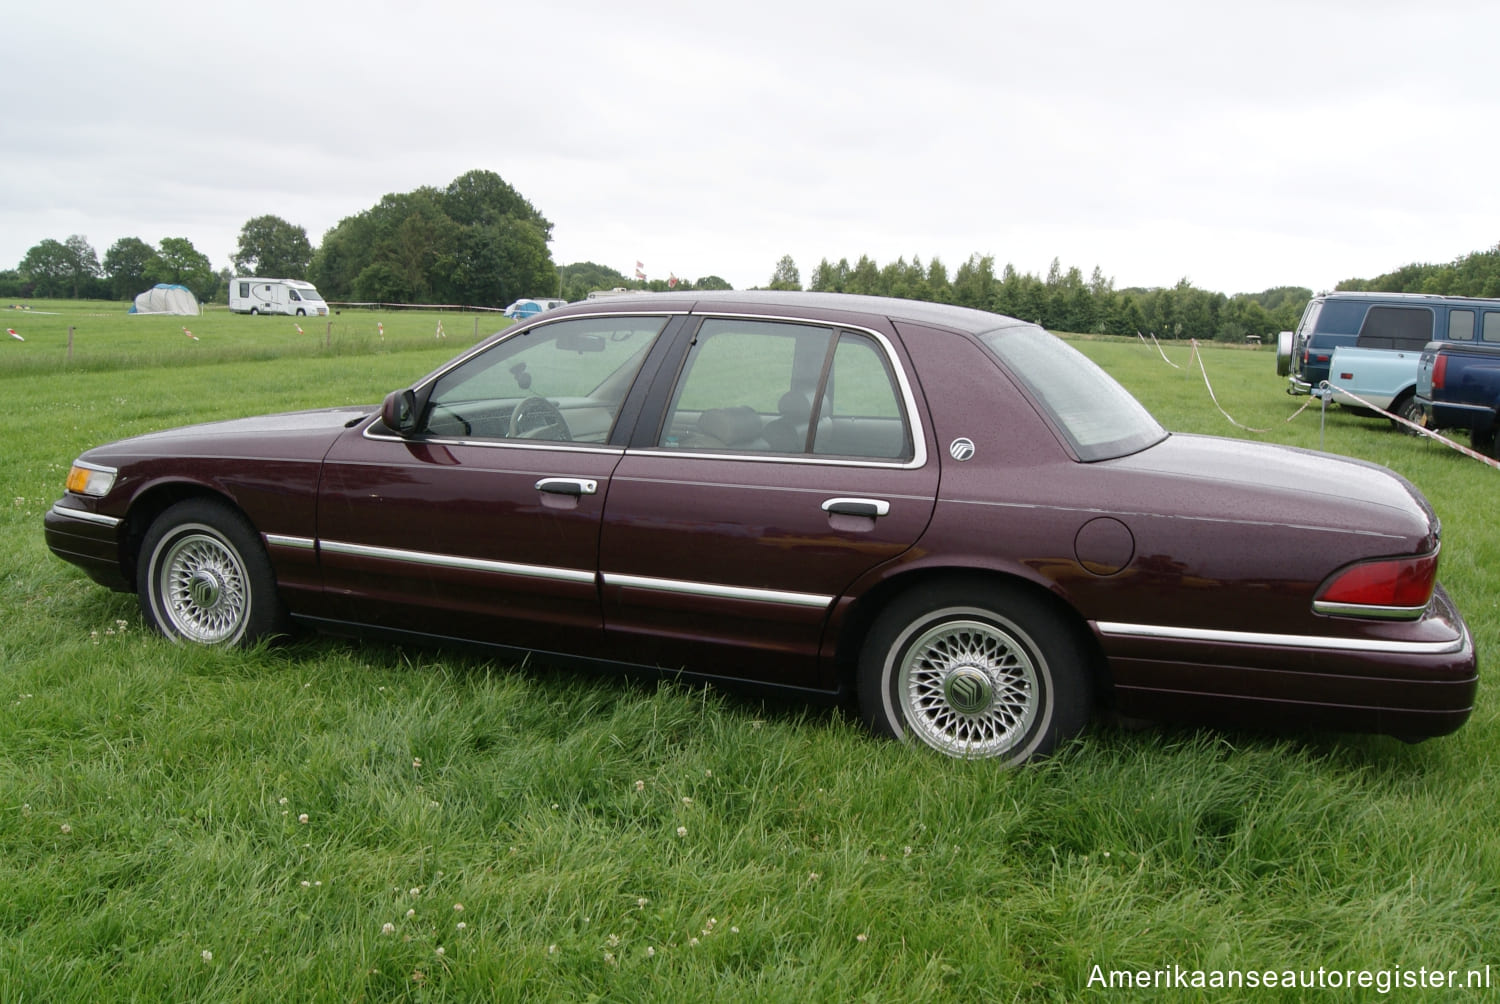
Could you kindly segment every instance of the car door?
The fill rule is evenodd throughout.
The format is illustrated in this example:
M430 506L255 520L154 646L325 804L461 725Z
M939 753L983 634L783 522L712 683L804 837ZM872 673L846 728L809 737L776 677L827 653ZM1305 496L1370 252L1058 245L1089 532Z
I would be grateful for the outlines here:
M606 633L612 654L630 661L821 690L833 688L831 669L819 656L824 627L833 606L860 575L907 550L925 529L933 509L938 477L910 384L888 333L820 323L733 317L702 318L679 368L664 367L656 418L641 425L612 477L601 536L600 567Z
M644 360L667 322L665 317L592 317L532 327L458 361L415 389L416 427L403 437L376 420L343 436L326 458L319 502L319 551L326 589L343 597L345 619L364 625L552 651L589 654L599 646L601 623L596 577L599 524L610 478L623 450L610 437Z

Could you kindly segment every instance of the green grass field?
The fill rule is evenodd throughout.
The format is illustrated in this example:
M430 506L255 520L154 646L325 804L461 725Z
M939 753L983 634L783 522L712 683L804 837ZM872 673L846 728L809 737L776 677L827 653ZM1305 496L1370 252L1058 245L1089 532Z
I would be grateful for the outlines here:
M950 760L872 738L843 713L503 664L472 655L310 638L251 652L179 648L144 630L132 597L107 592L46 552L40 524L72 459L91 444L206 418L378 400L474 341L473 317L441 315L450 337L433 339L438 314L340 315L328 323L224 315L182 319L125 318L116 305L55 304L3 317L28 341L0 343L0 618L0 1001L946 1000L1495 1000L1500 990L1435 988L1428 970L1478 970L1500 988L1500 707L1486 679L1473 720L1456 735L1411 747L1386 738L1098 727L1048 762L1018 770ZM1205 347L1202 357L1220 402L1240 423L1269 432L1240 433L1214 407L1186 344L1156 349L1122 341L1078 341L1171 428L1325 448L1391 465L1425 490L1444 522L1443 579L1468 617L1484 659L1500 642L1500 538L1494 528L1499 471L1337 410L1326 419L1283 394L1270 348ZM1324 988L1108 990L1099 973L1175 970L1299 972ZM1346 971L1370 971L1371 988L1345 989ZM1378 981L1406 978L1427 984L1380 994Z

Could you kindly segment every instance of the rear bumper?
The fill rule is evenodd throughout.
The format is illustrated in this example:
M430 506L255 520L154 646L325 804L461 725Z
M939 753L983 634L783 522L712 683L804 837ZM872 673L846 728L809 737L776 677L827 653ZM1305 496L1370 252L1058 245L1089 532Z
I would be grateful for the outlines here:
M1116 701L1121 712L1142 718L1199 720L1259 728L1299 727L1394 735L1408 740L1450 734L1470 718L1477 690L1477 661L1471 633L1440 587L1423 619L1396 629L1403 637L1393 636L1389 625L1369 637L1285 636L1230 632L1183 631L1140 625L1094 624L1112 671Z

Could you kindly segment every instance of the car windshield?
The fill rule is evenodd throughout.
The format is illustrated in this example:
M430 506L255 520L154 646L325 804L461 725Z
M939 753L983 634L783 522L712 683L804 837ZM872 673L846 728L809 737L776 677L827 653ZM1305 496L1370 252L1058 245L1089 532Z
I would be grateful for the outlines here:
M996 329L979 337L1025 387L1067 440L1081 461L1098 461L1136 452L1163 440L1168 433L1134 397L1090 359L1038 326L1023 323Z

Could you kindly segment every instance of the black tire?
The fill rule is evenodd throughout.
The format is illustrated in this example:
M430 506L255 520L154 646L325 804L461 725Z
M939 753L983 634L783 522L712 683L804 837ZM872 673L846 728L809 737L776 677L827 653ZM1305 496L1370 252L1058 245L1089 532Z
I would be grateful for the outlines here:
M296 316L306 316L306 313L304 309L298 308L295 313Z
M1015 586L953 582L906 592L881 613L859 656L857 690L863 718L873 732L906 741L914 739L947 755L964 758L995 758L1014 765L1048 753L1086 726L1091 708L1090 656L1078 629L1043 599Z
M289 620L277 591L274 573L257 533L244 517L225 504L210 499L190 499L172 505L152 523L143 540L137 571L137 597L146 620L169 639L207 645L246 645L285 632Z
M1396 402L1392 409L1392 413L1408 421L1421 425L1425 425L1425 413L1414 395L1409 395ZM1409 427L1400 423L1392 423L1397 430L1405 434L1414 436L1421 435Z
M252 306L249 311L249 314L253 316L257 315L259 313L258 308Z
M1471 429L1470 433L1471 447L1475 450L1492 459L1500 459L1500 451L1497 447L1496 425L1492 424L1488 429L1483 432Z

